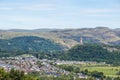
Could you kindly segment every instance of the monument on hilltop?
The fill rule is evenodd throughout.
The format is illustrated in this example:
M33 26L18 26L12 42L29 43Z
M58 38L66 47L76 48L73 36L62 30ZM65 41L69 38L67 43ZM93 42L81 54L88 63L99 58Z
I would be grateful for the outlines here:
M83 39L84 38L80 37L80 44L83 45Z

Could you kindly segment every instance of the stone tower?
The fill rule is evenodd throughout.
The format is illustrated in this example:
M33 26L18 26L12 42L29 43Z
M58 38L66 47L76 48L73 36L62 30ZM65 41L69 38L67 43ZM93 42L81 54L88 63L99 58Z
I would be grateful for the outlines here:
M83 40L81 36L80 39L80 44L83 45Z

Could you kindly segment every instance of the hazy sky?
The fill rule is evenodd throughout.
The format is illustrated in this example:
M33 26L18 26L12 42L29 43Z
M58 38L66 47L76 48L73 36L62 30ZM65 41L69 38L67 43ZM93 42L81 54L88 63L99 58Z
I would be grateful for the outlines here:
M14 29L12 28L21 29L28 29L45 28L83 28L90 27L103 26L113 28L120 28L120 0L0 0L0 29Z

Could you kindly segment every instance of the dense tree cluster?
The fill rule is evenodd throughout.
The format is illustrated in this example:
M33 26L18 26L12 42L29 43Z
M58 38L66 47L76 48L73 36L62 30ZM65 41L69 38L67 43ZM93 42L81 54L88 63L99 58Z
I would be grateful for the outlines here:
M11 71L10 72L6 72L4 69L0 68L0 80L39 80L37 78L29 75L24 75L26 74L22 71L11 69Z
M70 66L62 65L57 65L58 68L63 69L67 71L76 73L80 73L80 68L78 67L73 66L69 65Z
M12 52L10 53L15 52L47 52L45 53L50 52L51 52L63 50L63 46L60 45L48 39L40 38L41 37L29 36L23 36L25 37L21 36L23 37L18 37L6 40L0 39L0 51Z
M22 71L20 71L12 69L11 70L10 72L6 72L4 69L0 69L0 80L95 80L94 78L90 78L84 79L76 78L74 79L74 75L70 74L71 75L63 75L55 77L53 76L41 76L39 75L35 76L37 75L24 74L24 72Z
M64 51L60 49L58 51L58 47L57 49L55 49L56 47L53 48L48 51L46 50L45 49L45 47L43 47L44 48L43 51L41 51L42 48L41 49L40 47L40 51L34 51L30 50L30 51L23 50L19 50L17 51L14 49L11 51L10 52L6 51L0 50L0 57L13 56L15 56L25 54L31 54L37 57L37 58L44 59L44 58L49 59L55 59L68 60L83 61L90 61L105 62L110 64L114 64L115 66L120 65L120 52L118 51L109 51L105 48L103 47L109 47L107 46L100 45L94 44L86 44L82 45L77 45L67 51ZM47 45L46 45L46 49L49 49L47 47L51 47ZM115 46L118 48L120 47ZM43 52L44 50L46 51L45 52ZM39 46L41 47L40 44Z
M104 46L93 44L86 44L84 45L79 45L75 46L69 50L65 53L63 53L65 54L61 56L61 59L68 60L84 61L93 61L102 62L106 62L111 64L118 65L120 64L119 59L120 61L120 52L116 52L116 51L111 52L104 48L102 47Z

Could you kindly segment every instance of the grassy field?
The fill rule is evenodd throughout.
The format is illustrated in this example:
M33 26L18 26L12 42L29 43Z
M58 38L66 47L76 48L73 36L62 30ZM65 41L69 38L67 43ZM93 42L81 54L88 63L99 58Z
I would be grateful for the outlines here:
M120 71L120 67L107 66L101 67L103 66L99 67L95 66L85 67L86 66L82 67L81 66L81 70L89 69L87 70L90 71L97 71L102 72L107 76L115 77L120 76L115 74L119 71Z
M118 77L119 76L120 78L120 75L117 75L118 71L120 71L120 66L113 66L106 64L75 64L71 66L81 67L80 68L81 72L82 71L86 69L89 69L87 70L91 72L94 71L103 72L105 76L114 77Z

